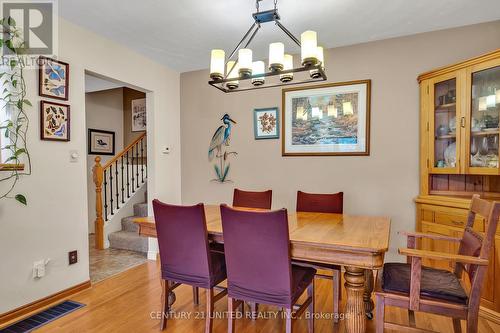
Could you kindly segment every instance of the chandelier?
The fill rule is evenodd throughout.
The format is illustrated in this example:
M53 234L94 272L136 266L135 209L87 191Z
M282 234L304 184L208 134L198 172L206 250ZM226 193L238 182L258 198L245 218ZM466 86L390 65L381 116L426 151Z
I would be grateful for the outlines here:
M226 60L225 51L220 49L211 50L210 73L210 85L226 93L240 91L289 85L319 81L323 81L327 79L325 72L323 52L323 48L317 45L317 33L310 30L303 32L299 41L280 21L280 17L277 10L277 0L274 0L274 9L263 11L258 10L260 0L256 0L257 11L252 14L254 22ZM248 48L263 23L274 22L301 50L301 67L294 67L293 56L284 52L284 44L280 42L269 43L269 53L267 71L264 61L252 61L252 50ZM294 72L305 77L300 80L294 79ZM233 59L237 53L237 59Z

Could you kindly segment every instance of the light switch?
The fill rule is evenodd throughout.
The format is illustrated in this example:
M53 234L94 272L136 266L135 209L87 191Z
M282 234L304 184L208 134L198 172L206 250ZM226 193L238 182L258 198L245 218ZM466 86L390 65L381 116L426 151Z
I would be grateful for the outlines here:
M78 162L79 158L79 155L77 150L73 150L71 151L70 152L70 162L73 163L74 163Z

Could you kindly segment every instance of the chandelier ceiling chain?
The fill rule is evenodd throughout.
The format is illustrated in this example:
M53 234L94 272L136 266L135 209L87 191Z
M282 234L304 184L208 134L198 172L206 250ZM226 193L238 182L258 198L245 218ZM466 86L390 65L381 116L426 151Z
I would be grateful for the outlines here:
M252 14L254 22L226 60L224 50L215 49L211 52L210 75L211 80L209 84L225 92L243 91L253 89L272 87L326 80L326 75L324 69L323 48L317 45L317 33L309 30L301 34L301 39L296 38L280 21L280 16L277 9L277 0L274 0L274 9L264 11L260 11L260 0L256 0L256 12ZM297 45L301 48L301 67L294 68L292 55L284 53L284 44L280 42L274 42L269 45L269 58L268 73L264 61L252 61L252 50L248 47L261 27L261 23L273 22ZM294 73L309 72L309 78L301 81L294 81ZM265 84L266 77L277 78L279 74L279 82L272 84ZM250 81L251 85L247 87L240 87L240 81L246 82ZM232 59L238 52L238 57L234 60Z

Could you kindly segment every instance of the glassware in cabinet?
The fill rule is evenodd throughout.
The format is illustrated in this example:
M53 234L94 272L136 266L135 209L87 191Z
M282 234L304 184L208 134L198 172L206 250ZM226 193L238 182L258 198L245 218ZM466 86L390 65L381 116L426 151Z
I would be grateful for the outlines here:
M457 126L457 79L453 78L445 81L435 83L433 87L433 128L432 128L434 140L433 170L457 169L457 134L460 130Z
M486 172L493 169L498 169L499 165L499 143L500 89L500 66L489 68L471 73L471 105L470 128L470 151L469 166Z

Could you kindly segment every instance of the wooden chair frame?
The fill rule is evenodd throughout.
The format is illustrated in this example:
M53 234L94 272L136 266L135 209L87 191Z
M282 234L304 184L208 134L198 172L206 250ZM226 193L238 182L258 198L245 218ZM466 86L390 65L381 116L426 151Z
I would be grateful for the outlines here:
M467 333L477 333L481 288L489 263L489 255L496 230L500 212L500 203L479 199L479 195L474 195L472 199L465 230L474 234L473 227L476 214L483 216L486 220L486 233L482 240L482 246L478 257L463 255L421 250L416 249L417 239L425 238L460 243L459 254L462 250L462 239L458 238L414 232L401 233L407 237L407 248L400 248L399 253L408 257L408 261L411 265L410 286L410 294L382 291L382 274L379 274L375 288L377 313L376 332L382 333L385 328L401 331L420 332L432 332L427 330L420 329L415 326L414 311L420 311L443 315L453 318L454 333L461 333L461 320L466 320ZM470 286L468 293L468 302L464 304L449 302L437 299L421 298L420 294L422 267L422 259L428 259L449 261L455 263L454 273L459 279L464 275L469 276ZM384 322L385 310L386 305L409 309L409 327L395 323ZM477 267L472 279L469 272L471 264Z
M206 316L205 333L211 333L213 328L214 307L215 303L227 294L227 290L226 288L215 286L217 287L211 288L206 290ZM167 325L167 318L170 312L169 303L169 296L174 289L181 285L181 283L176 283L172 281L162 279L161 312L162 310L161 317L160 330L162 331L166 329ZM198 304L199 301L198 296L199 287L193 287L193 295L195 304ZM218 294L214 294L214 290L221 290Z
M293 321L303 314L307 308L311 315L308 320L308 333L314 333L314 314L313 316L315 310L314 306L315 300L314 291L314 279L307 288L307 298L303 304L299 305L295 305L291 308L286 308L282 310L285 312L286 322L286 333L293 333ZM228 297L228 333L235 333L235 310L244 303L242 300L237 300L231 297Z

